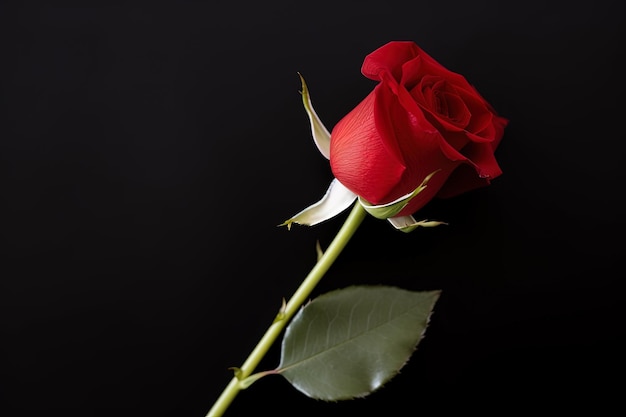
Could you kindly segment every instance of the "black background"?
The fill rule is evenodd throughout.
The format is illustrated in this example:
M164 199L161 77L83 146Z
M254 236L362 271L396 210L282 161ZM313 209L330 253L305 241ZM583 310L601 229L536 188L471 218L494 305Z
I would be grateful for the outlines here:
M424 341L399 375L366 399L330 404L304 397L279 376L266 377L238 395L226 415L440 415L453 411L507 415L519 410L564 412L590 407L597 416L623 407L623 353L624 167L624 3L619 1L389 1L383 2L186 2L94 5L1 3L0 21L0 416L152 416L203 417L232 376L227 367L240 365L278 311L282 297L289 297L315 261L315 241L327 246L346 215L314 227L281 228L276 225L320 198L332 177L327 161L317 153L300 99L298 71L306 77L318 113L329 129L375 86L359 72L367 53L392 40L413 40L449 69L464 74L510 123L496 154L504 173L488 187L452 199L431 201L417 216L448 221L448 226L402 234L385 222L368 217L313 295L354 284L389 284L412 290L443 289ZM268 353L258 370L272 369L278 363L278 347Z

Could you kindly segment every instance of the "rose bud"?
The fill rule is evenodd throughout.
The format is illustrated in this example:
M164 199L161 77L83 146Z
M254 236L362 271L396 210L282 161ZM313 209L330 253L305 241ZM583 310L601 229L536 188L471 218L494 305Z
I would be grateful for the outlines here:
M311 225L327 219L346 209L357 197L365 209L377 217L387 219L397 228L408 231L418 226L432 226L441 222L415 221L412 215L435 197L451 197L487 185L502 173L494 155L508 121L497 114L493 108L464 77L445 68L411 41L392 41L366 56L361 69L363 74L378 83L370 94L337 123L330 134L313 109L306 85L302 79L304 105L311 122L312 134L320 152L328 159L335 178L323 199L282 224L295 223Z

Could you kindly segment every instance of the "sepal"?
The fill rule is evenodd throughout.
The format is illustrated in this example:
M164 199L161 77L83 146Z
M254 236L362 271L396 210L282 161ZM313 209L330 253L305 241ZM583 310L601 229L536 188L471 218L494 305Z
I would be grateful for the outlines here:
M447 225L447 223L439 221L426 220L416 221L413 216L409 215L410 216L404 216L392 217L387 219L395 228L403 232L408 233L414 230L419 227L435 227L441 225Z
M427 184L434 174L441 170L438 169L425 177L421 184L413 191L389 203L378 205L372 205L359 196L359 202L368 213L379 219L387 219L395 216L416 196L427 187Z
M316 203L308 207L278 226L286 226L289 230L294 222L303 225L312 226L329 219L339 214L348 208L357 198L356 194L348 189L335 178L334 178L322 199Z
M331 136L328 130L323 124L314 109L311 100L306 83L302 75L298 73L301 81L302 87L301 93L304 106L310 121L311 129L313 138L316 145L321 154L327 159L330 159L330 138Z

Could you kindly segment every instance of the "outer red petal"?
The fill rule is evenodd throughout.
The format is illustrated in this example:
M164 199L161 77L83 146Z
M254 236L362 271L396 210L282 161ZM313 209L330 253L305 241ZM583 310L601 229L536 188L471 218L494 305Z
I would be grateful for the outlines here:
M503 117L496 115L493 120L493 125L496 131L494 140L491 143L492 150L495 151L497 148L504 134L504 130L508 124L509 120Z
M387 70L398 82L401 78L402 72L402 65L406 62L418 56L421 50L414 42L408 41L392 41L380 47L367 55L363 62L361 70L362 74L371 79L376 80L381 80L380 73Z
M381 199L399 182L405 167L389 148L377 127L374 115L374 104L377 98L377 88L358 105L338 122L331 132L330 157L331 168L334 175L344 186L371 203L379 204Z
M443 198L447 198L456 196L472 190L486 186L489 184L490 180L485 178L481 178L476 172L474 167L469 164L462 164L451 174L447 181L439 191L436 197Z
M405 102L398 99L389 88L379 88L380 103L385 103L385 109L389 117L385 118L377 117L377 126L380 132L386 136L387 140L394 138L404 158L406 168L397 184L375 204L387 203L415 190L426 176L437 170L441 170L429 181L427 188L415 197L398 215L412 214L433 198L448 176L465 158L457 152L458 160L451 160L441 149L442 138L438 131L428 124L424 126L425 120L417 117L405 107ZM399 92L407 93L402 87ZM420 111L415 105L414 110Z
M489 184L491 180L501 175L502 171L494 155L494 151L493 144L499 142L501 135L494 142L488 143L484 143L470 142L461 152L468 158L467 163L461 166L453 173L437 195L445 198L455 196ZM501 121L506 119L498 118Z

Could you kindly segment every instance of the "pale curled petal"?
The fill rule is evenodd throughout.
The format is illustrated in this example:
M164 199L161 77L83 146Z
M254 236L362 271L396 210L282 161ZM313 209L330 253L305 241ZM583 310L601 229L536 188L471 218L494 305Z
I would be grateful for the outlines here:
M315 143L320 152L326 159L330 159L330 134L326 127L324 126L313 107L308 89L304 79L300 73L298 73L302 84L302 89L301 93L304 106L310 121L312 135Z
M409 215L410 216L404 216L392 217L387 219L395 228L404 232L407 233L412 231L419 227L433 227L441 225L446 225L447 223L439 221L435 221L427 220L416 221L413 216Z
M296 223L309 226L315 225L331 218L339 214L349 207L357 198L356 194L349 190L335 178L330 185L322 199L316 203L303 210L288 220L281 224L281 226L286 225L289 229L292 223Z

